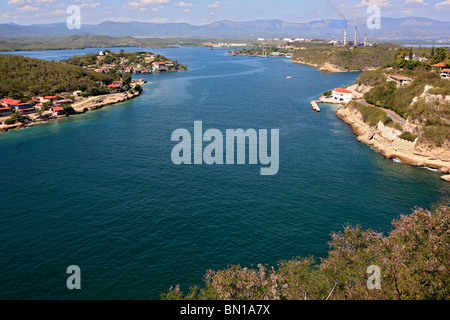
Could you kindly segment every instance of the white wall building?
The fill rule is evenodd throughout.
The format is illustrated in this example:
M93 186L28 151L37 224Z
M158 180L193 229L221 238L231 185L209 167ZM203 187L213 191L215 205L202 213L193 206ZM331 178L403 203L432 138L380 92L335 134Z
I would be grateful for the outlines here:
M340 101L347 102L351 101L353 99L353 95L352 92L342 88L337 88L332 91L332 95L334 100Z

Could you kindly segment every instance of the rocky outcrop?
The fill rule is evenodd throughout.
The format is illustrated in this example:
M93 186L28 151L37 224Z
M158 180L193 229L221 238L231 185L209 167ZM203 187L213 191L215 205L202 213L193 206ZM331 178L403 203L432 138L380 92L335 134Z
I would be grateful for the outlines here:
M437 169L443 173L450 173L450 151L444 148L428 150L424 150L422 146L417 145L417 142L406 141L398 137L402 131L386 126L380 122L375 126L371 126L363 121L361 113L357 110L346 107L336 111L337 116L342 120L351 126L360 141L371 147L378 152L388 158L393 159L397 159L402 162L417 166L422 166Z

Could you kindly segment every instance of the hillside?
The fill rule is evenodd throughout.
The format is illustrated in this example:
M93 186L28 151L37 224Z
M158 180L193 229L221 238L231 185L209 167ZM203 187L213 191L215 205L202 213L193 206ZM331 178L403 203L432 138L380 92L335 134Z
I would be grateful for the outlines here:
M0 74L2 74L0 81L0 97L25 100L34 96L43 95L52 95L63 92L71 92L79 90L84 91L92 91L92 89L100 87L102 82L105 85L111 84L115 80L119 80L121 76L117 73L102 74L76 66L64 63L47 61L19 56L7 55L0 55Z
M297 45L302 47L296 51L291 61L299 63L303 63L316 66L323 71L335 71L339 72L356 71L363 71L376 69L391 62L394 58L396 53L395 49L397 46L385 44L369 47L341 47L325 44L304 46L302 43Z
M0 38L0 51L6 52L11 51L65 50L72 49L97 48L108 47L134 47L163 48L177 45L192 46L201 46L205 40L197 39L188 39L172 38L168 39L154 38L115 37L96 35L71 35L73 36L61 37L4 37Z

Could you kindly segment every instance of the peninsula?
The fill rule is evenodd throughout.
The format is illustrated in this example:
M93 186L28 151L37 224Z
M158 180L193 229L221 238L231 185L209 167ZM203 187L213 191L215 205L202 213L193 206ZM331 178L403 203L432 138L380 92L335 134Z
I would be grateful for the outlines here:
M423 166L436 169L446 174L450 173L450 52L443 48L431 49L429 56L420 59L413 49L397 48L395 58L388 64L376 70L364 72L359 77L355 84L344 89L338 88L324 93L321 101L327 103L337 103L346 105L335 112L337 116L352 127L357 136L358 140L368 145L386 157L417 166ZM450 180L450 176L443 176L443 180Z
M11 55L0 55L0 72L4 75L0 81L0 131L7 131L41 122L57 119L101 108L105 106L129 100L141 94L143 85L147 82L144 78L132 79L132 74L148 74L156 72L179 71L188 69L187 67L160 55L147 52L141 52L125 53L122 49L119 53L106 50L95 54L89 54L81 57L75 56L69 59L58 62L47 61Z

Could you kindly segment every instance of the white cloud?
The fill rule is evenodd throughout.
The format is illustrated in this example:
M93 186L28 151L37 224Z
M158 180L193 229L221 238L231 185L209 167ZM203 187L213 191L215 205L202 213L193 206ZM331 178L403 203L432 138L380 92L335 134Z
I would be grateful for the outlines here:
M190 9L184 9L183 12L188 13L192 12L192 10Z
M391 5L390 0L362 0L362 2L357 6L372 6L387 7Z
M215 2L215 3L207 5L207 8L214 9L218 9L224 6L224 4L220 2Z
M29 0L9 0L7 3L7 5L14 6L19 6L23 5L27 3L31 3L31 1Z
M436 7L447 6L445 5L450 5L450 0L446 0L440 3L438 3L437 2Z
M99 5L100 7L100 2L96 2L94 3L83 3L79 6L82 8L84 7L97 8Z
M162 17L158 17L153 19L150 21L156 23L161 23L166 21L169 19Z
M175 6L182 7L190 7L195 6L191 3L187 3L182 1L176 4L175 5Z
M24 5L26 6L17 9L18 12L34 12L39 11L39 8L31 6L32 5Z
M128 6L133 7L138 7L152 5L161 4L165 4L170 3L171 0L139 0L137 1L132 1L127 3Z

